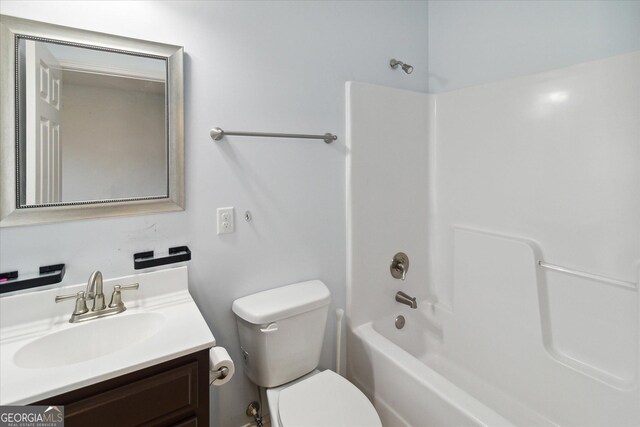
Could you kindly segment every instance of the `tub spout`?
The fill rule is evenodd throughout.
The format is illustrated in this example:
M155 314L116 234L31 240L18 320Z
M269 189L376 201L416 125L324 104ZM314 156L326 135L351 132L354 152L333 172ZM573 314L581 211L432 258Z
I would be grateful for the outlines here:
M405 293L399 290L396 294L395 299L396 301L401 303L407 305L413 309L417 309L417 304L416 299L415 297L411 297Z

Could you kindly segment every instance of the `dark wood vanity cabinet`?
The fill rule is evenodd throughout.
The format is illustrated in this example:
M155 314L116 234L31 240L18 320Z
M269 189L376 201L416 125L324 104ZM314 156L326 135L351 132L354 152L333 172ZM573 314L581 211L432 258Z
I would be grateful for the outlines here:
M64 405L65 417L65 427L76 427L172 426L189 427L209 425L209 363L208 350L204 350L115 378L33 403L37 405Z

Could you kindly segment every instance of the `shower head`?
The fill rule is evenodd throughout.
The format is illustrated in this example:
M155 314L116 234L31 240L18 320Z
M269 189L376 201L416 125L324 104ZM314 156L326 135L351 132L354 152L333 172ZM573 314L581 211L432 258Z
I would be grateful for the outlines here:
M402 62L395 59L390 59L390 64L391 68L396 69L397 69L399 65L405 73L410 74L411 74L413 70L413 66L410 65Z
M408 64L402 64L402 68L407 74L411 74L413 70L413 66L412 66Z

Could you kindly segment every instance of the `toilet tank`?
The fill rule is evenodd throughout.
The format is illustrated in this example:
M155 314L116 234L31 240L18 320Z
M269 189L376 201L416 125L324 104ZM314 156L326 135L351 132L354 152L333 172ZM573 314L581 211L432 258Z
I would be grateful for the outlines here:
M291 381L308 373L317 367L322 347L330 296L328 288L318 279L276 288L240 298L233 302L232 309L236 315L240 342L244 363L244 371L254 384L264 387L274 387Z

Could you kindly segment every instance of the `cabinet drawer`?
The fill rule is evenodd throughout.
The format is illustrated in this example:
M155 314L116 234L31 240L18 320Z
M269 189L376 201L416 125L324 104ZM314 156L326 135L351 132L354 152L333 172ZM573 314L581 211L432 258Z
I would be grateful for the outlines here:
M198 421L196 417L192 417L192 418L182 421L172 426L173 427L197 427L198 425Z
M88 426L97 427L106 426L164 425L184 418L195 413L198 407L198 365L196 361L151 376L65 405L65 427L81 427Z

